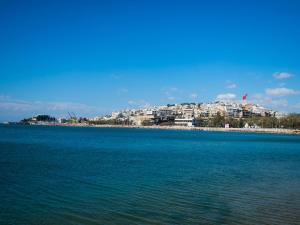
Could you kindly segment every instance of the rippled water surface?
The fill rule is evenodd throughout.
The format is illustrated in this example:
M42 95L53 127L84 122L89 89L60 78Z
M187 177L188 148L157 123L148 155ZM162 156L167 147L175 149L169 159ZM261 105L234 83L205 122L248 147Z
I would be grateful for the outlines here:
M300 136L274 135L266 134L226 133L191 131L97 128L18 126L0 126L0 224L157 224L300 224Z

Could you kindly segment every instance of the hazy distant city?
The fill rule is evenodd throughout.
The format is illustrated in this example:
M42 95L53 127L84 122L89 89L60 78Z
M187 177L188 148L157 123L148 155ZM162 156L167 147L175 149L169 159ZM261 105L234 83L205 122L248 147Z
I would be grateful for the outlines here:
M107 125L130 126L171 126L194 127L212 127L235 128L299 128L299 114L287 114L266 108L258 104L248 103L245 95L243 101L238 102L228 101L218 101L210 103L192 103L170 104L161 106L157 106L133 109L126 109L113 112L109 115L90 117L92 118L81 117L72 112L68 112L68 116L64 118L56 118L49 115L37 115L30 118L26 118L20 121L19 124L40 125L77 125L82 126L86 125L95 126Z

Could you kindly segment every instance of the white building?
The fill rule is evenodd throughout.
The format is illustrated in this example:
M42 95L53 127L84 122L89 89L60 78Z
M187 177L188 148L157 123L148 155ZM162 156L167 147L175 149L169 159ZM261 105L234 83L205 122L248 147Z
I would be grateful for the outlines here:
M181 126L185 126L192 127L195 125L195 119L191 118L176 118L175 121L175 125Z

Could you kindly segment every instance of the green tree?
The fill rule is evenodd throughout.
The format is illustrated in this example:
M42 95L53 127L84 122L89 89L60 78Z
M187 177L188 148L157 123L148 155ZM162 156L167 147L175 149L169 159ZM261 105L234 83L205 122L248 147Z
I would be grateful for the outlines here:
M154 124L154 122L152 120L148 119L147 120L143 120L142 122L142 126L150 126Z
M214 116L211 122L212 122L212 126L215 127L224 127L225 125L225 117L223 116L218 112L216 116Z

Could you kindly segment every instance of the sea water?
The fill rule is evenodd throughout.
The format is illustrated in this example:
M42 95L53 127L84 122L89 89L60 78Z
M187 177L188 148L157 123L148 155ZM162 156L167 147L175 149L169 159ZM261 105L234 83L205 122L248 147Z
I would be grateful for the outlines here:
M113 128L56 127L36 126L13 126L1 125L0 130L0 224L165 224L300 224L300 136L268 134L165 130Z

